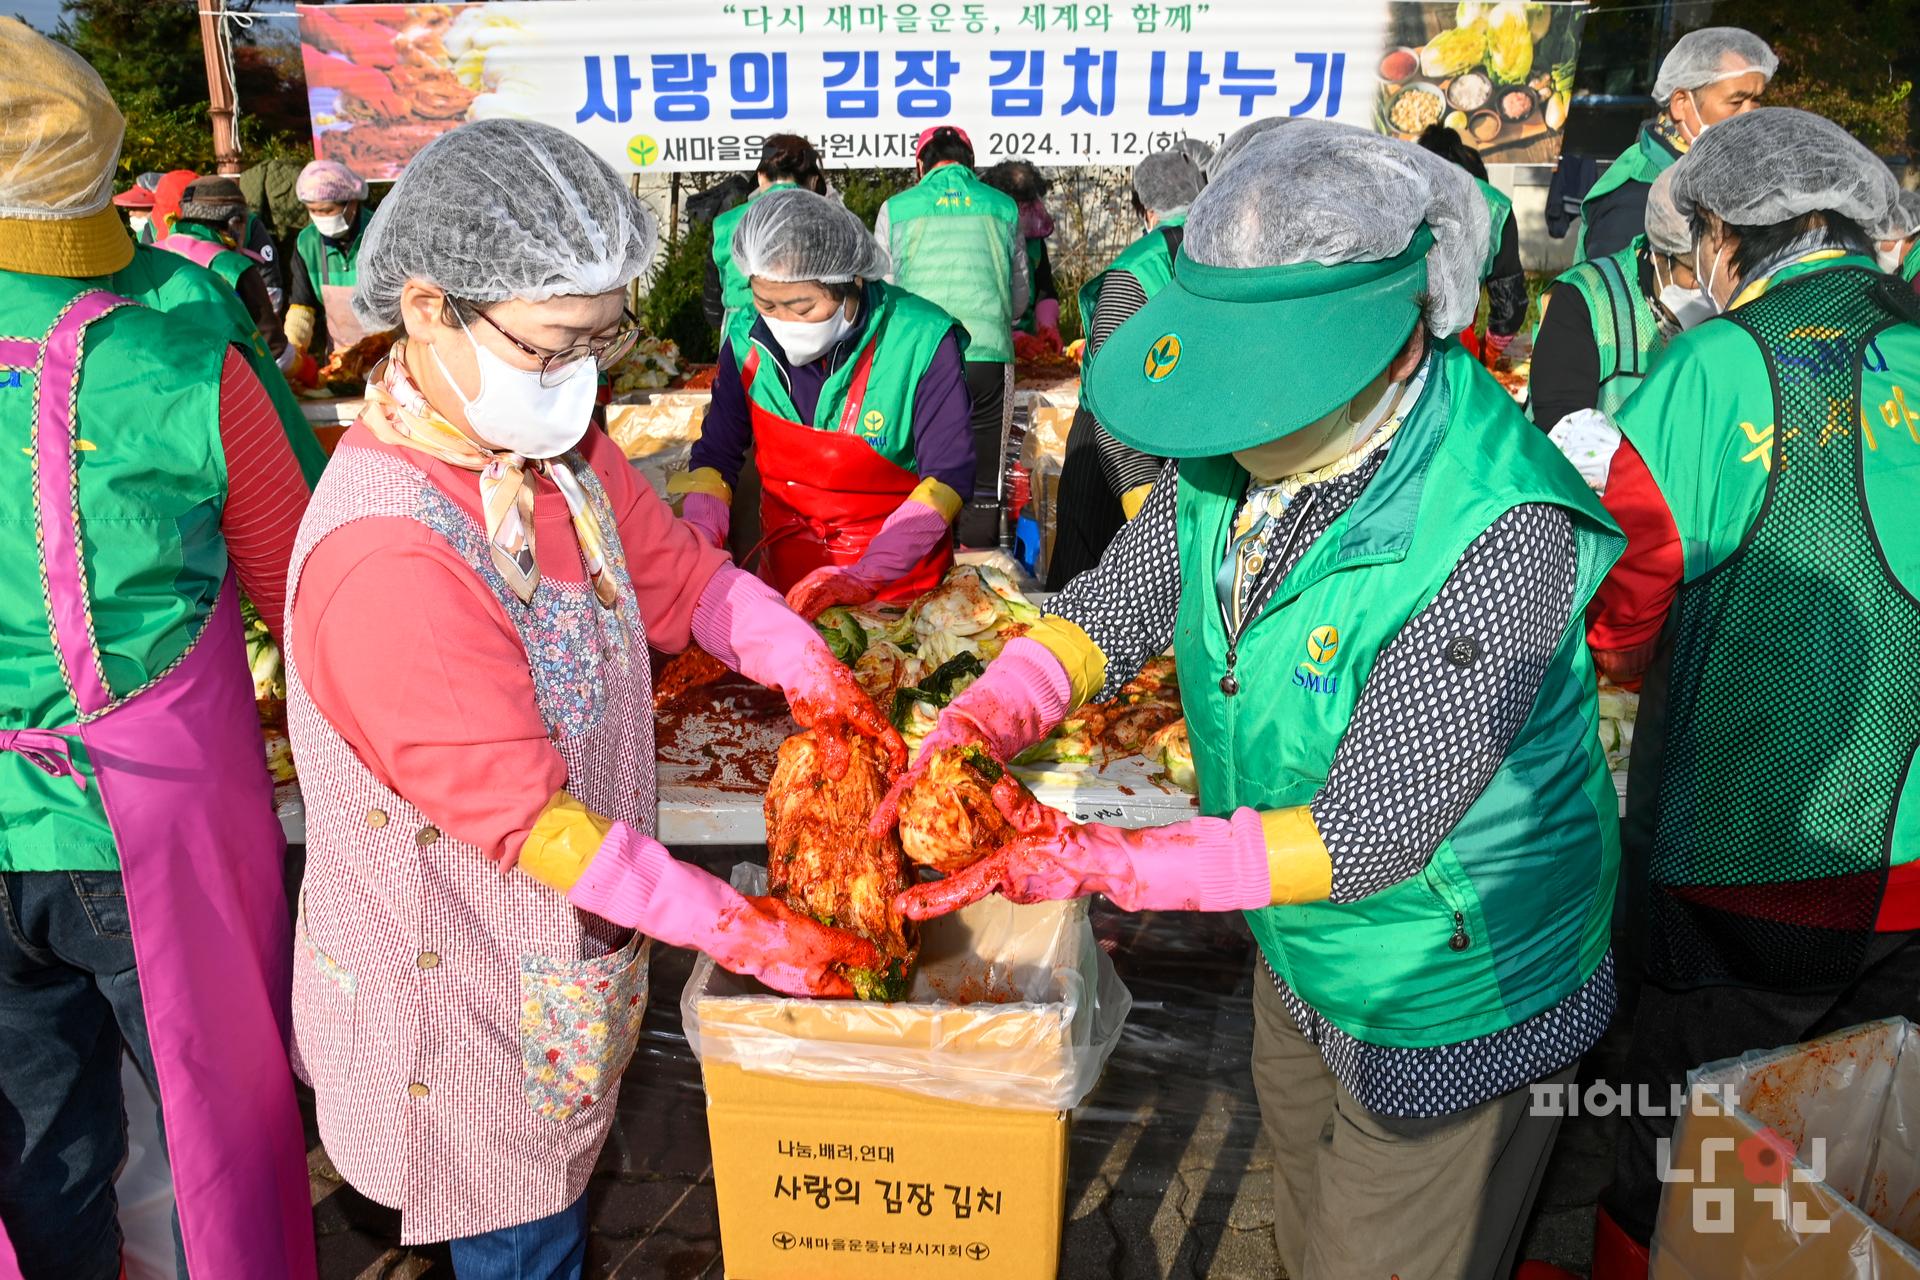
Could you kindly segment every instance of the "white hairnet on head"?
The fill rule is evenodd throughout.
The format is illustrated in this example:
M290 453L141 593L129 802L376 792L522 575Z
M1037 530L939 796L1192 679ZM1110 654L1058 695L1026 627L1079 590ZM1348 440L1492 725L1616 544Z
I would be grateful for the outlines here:
M657 244L655 219L616 173L579 141L550 126L521 120L489 119L466 124L434 140L415 156L369 223L359 255L354 310L365 322L385 329L399 325L401 288L409 278L427 280L457 298L477 303L602 294L624 287L649 266Z
M1717 82L1757 71L1770 82L1778 67L1778 57L1764 40L1750 32L1737 27L1708 27L1687 33L1677 41L1662 62L1654 87L1654 95L1663 108L1676 90L1697 90Z
M1693 237L1688 218L1680 212L1673 202L1673 176L1678 165L1663 170L1652 183L1646 204L1645 225L1648 244L1654 251L1668 255L1690 254L1693 250Z
M1133 191L1143 207L1150 212L1165 214L1189 206L1205 184L1204 160L1184 146L1150 153L1135 166L1131 180Z
M891 272L890 259L860 217L839 203L801 188L767 192L751 203L735 228L730 252L736 267L746 276L781 282L817 281L831 283L882 278Z
M1791 108L1761 108L1732 117L1704 133L1673 168L1672 199L1679 212L1690 220L1702 208L1737 226L1772 226L1818 210L1843 214L1870 232L1885 223L1900 191L1886 165L1844 129L1818 115Z
M1221 145L1206 163L1206 171L1209 182L1218 177L1232 160L1242 153L1249 144L1281 125L1288 123L1293 117L1273 116L1256 120L1244 125L1223 140Z
M1876 229L1870 229L1875 239L1884 241L1903 240L1920 232L1920 191L1902 189L1898 192L1895 206L1890 212L1887 219Z
M1435 241L1427 256L1430 330L1441 337L1458 332L1472 321L1479 299L1480 273L1489 239L1489 212L1472 178L1456 165L1412 144L1333 122L1301 121L1266 138L1214 177L1188 213L1181 253L1206 266L1253 268L1312 262L1328 265L1389 259L1403 252L1422 223L1431 228Z

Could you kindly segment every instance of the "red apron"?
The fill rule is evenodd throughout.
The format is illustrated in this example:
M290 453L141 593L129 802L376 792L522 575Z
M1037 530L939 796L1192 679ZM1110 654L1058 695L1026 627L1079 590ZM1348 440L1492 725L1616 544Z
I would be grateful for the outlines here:
M884 522L921 483L920 476L885 459L853 430L858 425L878 340L866 345L850 379L842 412L835 431L822 430L780 417L751 398L762 352L754 346L741 372L749 403L757 463L762 485L761 513L762 531L760 576L783 594L816 568L856 563ZM890 584L877 598L892 601L912 599L938 586L953 563L953 540L945 537L903 577Z
M23 731L0 748L18 750L55 777L71 773L69 738L78 737L88 751L119 854L186 1258L194 1280L244 1280L264 1276L306 1280L317 1274L305 1147L287 1054L292 952L291 924L283 890L284 838L274 811L244 643L237 590L230 575L200 636L180 660L151 684L116 702L101 672L76 518L74 395L85 327L125 301L98 291L71 304L43 343L36 428L35 470L43 564L53 635L79 715L76 725Z

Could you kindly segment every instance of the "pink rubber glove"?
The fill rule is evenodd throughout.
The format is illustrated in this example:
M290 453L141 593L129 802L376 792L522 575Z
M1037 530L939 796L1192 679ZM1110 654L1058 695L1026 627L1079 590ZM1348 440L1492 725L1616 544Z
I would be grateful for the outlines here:
M1057 658L1040 643L1023 636L1010 641L979 678L942 711L933 730L925 737L915 764L898 778L876 811L869 830L878 838L896 823L900 799L909 787L920 780L935 755L945 748L977 745L1002 764L1051 732L1065 717L1071 701L1071 681Z
M1497 334L1489 331L1485 334L1482 347L1496 354L1504 352L1512 343L1516 334Z
M882 525L853 565L825 566L806 575L786 595L787 604L808 621L832 605L864 603L913 569L949 533L950 525L940 512L916 500L903 501Z
M786 695L795 721L820 735L824 765L831 778L843 777L848 763L846 735L857 732L875 738L888 752L896 769L905 766L907 755L901 736L856 682L850 669L836 659L812 625L791 611L772 587L735 566L724 565L714 574L696 606L691 622L693 637L704 650L730 668Z
M704 951L725 969L754 977L787 994L850 997L855 993L841 970L879 967L877 950L864 939L817 923L769 897L748 898L708 872L675 859L660 843L618 822L566 897L578 908L667 943Z
M722 549L727 549L730 526L730 505L714 495L700 492L689 492L682 498L682 520L697 530L708 542Z
M1048 341L1053 351L1057 354L1063 350L1063 343L1059 328L1060 302L1056 299L1045 299L1038 302L1035 309L1035 331Z
M1016 903L1064 900L1101 892L1122 910L1179 910L1222 911L1262 907L1271 903L1272 891L1262 824L1254 809L1240 808L1228 819L1199 817L1160 827L1130 830L1094 823L1076 825L1056 810L1022 796L1012 779L1004 776L993 788L994 801L1021 835L967 869L945 879L908 890L895 898L895 909L915 921L944 915L996 892Z

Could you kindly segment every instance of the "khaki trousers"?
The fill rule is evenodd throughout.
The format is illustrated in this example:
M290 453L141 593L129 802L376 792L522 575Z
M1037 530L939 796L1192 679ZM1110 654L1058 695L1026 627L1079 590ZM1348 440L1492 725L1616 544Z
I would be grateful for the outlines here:
M1317 1049L1294 1025L1264 965L1256 959L1254 981L1255 1028L1251 1073L1274 1158L1274 1228L1278 1252L1291 1280L1508 1280L1557 1130L1558 1116L1529 1116L1530 1090L1526 1086L1464 1111L1426 1119L1386 1116L1365 1109L1335 1080ZM1578 1063L1547 1079L1571 1085Z

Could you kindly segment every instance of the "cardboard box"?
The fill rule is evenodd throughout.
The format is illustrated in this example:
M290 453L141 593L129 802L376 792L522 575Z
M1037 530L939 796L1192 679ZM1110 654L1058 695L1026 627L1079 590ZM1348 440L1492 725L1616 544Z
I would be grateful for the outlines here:
M1818 1277L1822 1280L1920 1280L1920 1142L1920 1034L1903 1018L1859 1026L1816 1041L1705 1066L1689 1075L1689 1093L1662 1176L1667 1180L1653 1242L1651 1280L1782 1280Z
M1117 1037L1131 1001L1092 939L1082 903L1018 906L995 898L923 927L921 959L910 1000L893 1004L789 999L700 961L682 999L683 1019L703 1065L726 1276L734 1280L898 1280L925 1277L1049 1280L1057 1274L1067 1161L1068 1109L1089 1091Z

